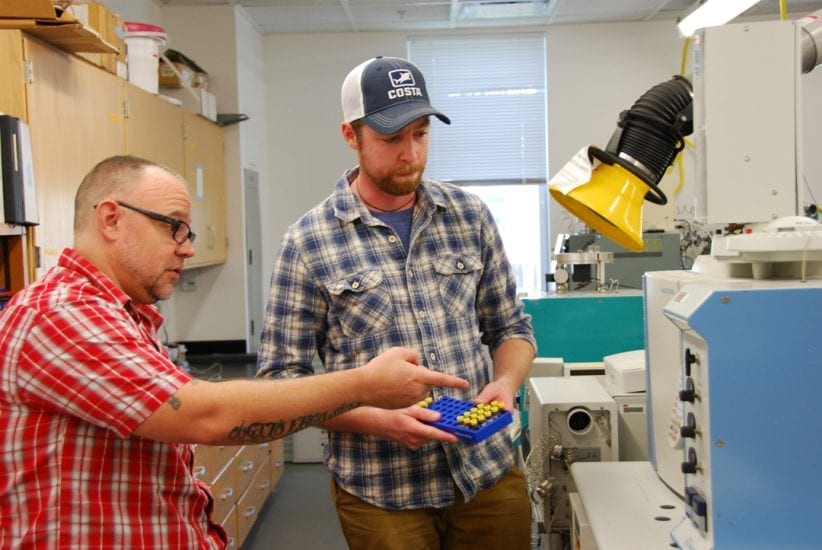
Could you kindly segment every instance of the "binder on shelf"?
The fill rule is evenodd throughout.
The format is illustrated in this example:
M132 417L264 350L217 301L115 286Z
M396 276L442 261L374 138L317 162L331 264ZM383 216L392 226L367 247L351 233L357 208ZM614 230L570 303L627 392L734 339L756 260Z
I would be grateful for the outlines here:
M31 150L31 143L27 124L18 118L6 115L0 115L0 180L2 180L2 212L2 221L7 224L22 225L37 225L39 221L34 173Z

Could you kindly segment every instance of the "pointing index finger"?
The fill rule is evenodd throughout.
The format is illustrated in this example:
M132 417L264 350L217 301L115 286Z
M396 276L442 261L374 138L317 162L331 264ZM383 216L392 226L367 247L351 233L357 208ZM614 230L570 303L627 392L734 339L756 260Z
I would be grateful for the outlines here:
M435 386L443 386L461 389L469 389L469 382L465 379L443 373L433 371L429 371L428 382Z

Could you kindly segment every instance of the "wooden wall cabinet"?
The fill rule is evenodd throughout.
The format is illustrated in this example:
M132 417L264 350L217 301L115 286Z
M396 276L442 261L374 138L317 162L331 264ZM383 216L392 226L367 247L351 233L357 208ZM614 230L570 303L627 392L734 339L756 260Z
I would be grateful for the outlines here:
M196 267L225 262L227 251L226 216L224 175L225 171L223 136L221 128L203 117L187 111L183 111L183 124L185 169L183 173L189 185L189 191L193 201L192 214L192 230L199 236L195 243L196 255L187 262L187 267Z
M186 268L201 267L225 262L227 251L224 174L225 174L223 133L219 126L203 117L183 109L137 87L129 85L125 89L126 129L126 150L130 154L151 159L167 166L185 178L192 201L192 229L198 236L195 243L196 255L186 262Z
M126 121L125 126L125 153L149 159L164 165L184 176L183 114L180 107L166 101L136 86L125 86L124 103Z
M35 234L40 253L40 267L44 269L54 266L63 249L73 245L74 196L84 176L98 162L109 156L127 153L148 158L167 166L185 177L189 184L193 202L193 229L198 235L195 257L187 263L186 268L225 263L227 250L226 237L223 142L222 129L216 124L129 83L73 54L66 52L18 30L0 30L0 111L27 121L30 131L38 199L40 223Z
M124 152L125 144L123 105L124 81L92 65L72 54L55 48L37 39L24 35L23 44L26 68L26 89L27 111L37 192L40 223L37 233L37 243L41 251L41 267L46 268L55 265L63 248L73 245L74 196L85 174L98 162L106 157Z
M125 90L126 132L126 149L128 153L150 159L167 166L185 178L192 201L192 229L198 236L195 245L196 255L186 262L185 268L191 268L224 263L227 255L227 241L225 209L225 172L223 131L217 124L134 86L128 85Z
M22 31L16 30L0 31L0 75L4 75L0 79L0 112L26 121L26 109Z

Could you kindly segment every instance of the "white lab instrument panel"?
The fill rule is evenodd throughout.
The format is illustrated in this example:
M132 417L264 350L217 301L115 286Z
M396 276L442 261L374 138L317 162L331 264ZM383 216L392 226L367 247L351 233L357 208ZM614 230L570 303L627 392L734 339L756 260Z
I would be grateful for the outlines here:
M724 548L811 548L820 544L817 523L822 514L822 478L819 474L818 458L822 452L822 439L807 436L818 431L817 400L822 381L822 337L817 316L822 307L822 279L752 281L747 289L720 283L698 283L684 286L665 309L665 314L683 331L681 341L684 419L681 431L684 444L681 467L684 477L685 516L673 531L673 538L680 548L701 549Z

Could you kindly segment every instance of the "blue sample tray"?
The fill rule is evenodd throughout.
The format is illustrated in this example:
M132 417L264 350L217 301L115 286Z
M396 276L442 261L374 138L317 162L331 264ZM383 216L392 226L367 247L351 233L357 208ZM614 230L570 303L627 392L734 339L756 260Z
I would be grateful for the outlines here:
M440 421L427 423L440 429L454 434L461 440L472 443L480 442L512 422L511 412L506 410L499 413L475 427L470 427L459 424L456 418L477 405L476 403L459 400L448 397L438 398L426 407L441 413Z

